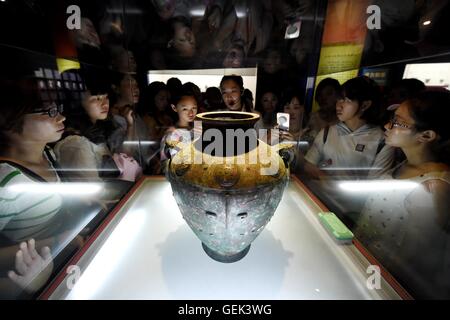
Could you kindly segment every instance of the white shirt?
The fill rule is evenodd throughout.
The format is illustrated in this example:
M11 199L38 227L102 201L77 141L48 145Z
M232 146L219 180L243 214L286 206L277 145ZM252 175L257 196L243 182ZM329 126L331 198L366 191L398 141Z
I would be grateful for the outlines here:
M63 199L59 194L51 192L45 193L46 192L38 193L18 190L13 187L20 185L20 184L31 185L35 184L37 189L45 182L37 181L9 163L0 163L0 232L15 243L33 238L40 238L43 234L47 234L51 227L53 219L60 210L62 205ZM58 176L58 183L60 181Z
M329 127L328 135L325 144L323 141L325 129L322 129L316 137L311 147L305 157L306 160L324 170L332 170L351 173L355 176L379 176L391 168L394 160L394 148L386 145L377 153L377 150L384 137L383 131L380 127L366 124L352 132L343 122L337 124Z
M448 299L450 292L450 236L438 223L439 212L437 209L433 194L424 188L424 183L431 180L440 180L450 184L450 172L433 172L406 179L395 179L391 176L395 169L392 169L378 181L385 181L385 187L381 190L371 193L367 200L357 224L355 235L386 268L422 294L429 297L446 295ZM410 187L400 186L400 184L409 183Z

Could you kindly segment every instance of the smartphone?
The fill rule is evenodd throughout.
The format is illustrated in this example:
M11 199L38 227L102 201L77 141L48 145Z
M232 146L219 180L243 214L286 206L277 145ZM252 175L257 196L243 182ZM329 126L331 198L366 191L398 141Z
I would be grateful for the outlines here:
M277 113L277 122L279 129L280 130L285 131L289 131L289 126L290 118L288 113Z

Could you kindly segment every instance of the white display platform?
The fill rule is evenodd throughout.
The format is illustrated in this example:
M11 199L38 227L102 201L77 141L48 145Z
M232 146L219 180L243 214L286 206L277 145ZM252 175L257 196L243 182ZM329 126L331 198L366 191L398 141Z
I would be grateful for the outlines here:
M281 202L271 221L251 246L249 253L240 261L230 264L217 262L208 257L202 248L201 243L184 221L173 197L170 184L164 180L146 179L121 209L117 215L77 263L82 275L74 285L74 274L69 274L51 295L50 299L246 299L398 299L399 297L383 279L381 289L368 289L366 281L369 276L366 272L368 262L353 245L341 245L335 242L319 222L316 213L321 210L298 185L291 181L285 191Z

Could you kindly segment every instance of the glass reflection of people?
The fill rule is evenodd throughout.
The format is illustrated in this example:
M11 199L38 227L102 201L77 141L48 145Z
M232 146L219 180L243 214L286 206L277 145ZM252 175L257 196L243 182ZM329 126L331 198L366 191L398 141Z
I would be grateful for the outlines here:
M17 270L13 273L9 273L10 278L20 285L24 285L23 276L29 280L44 270L36 265L32 266L30 261L26 261L27 265L34 268L29 269L21 265L28 246L32 246L32 255L36 258L40 257L47 261L49 250L59 243L55 238L58 234L61 223L59 214L61 210L63 199L58 193L37 193L32 191L40 188L40 184L47 183L58 183L62 180L55 169L54 154L46 144L59 140L64 131L64 118L61 114L61 108L50 102L41 101L36 85L33 80L2 80L0 87L2 99L2 113L0 117L0 200L0 238L1 242L0 259L1 270L13 269L15 258ZM14 295L19 293L18 288L10 285L4 273L0 279L1 286L0 295ZM13 188L19 185L36 186L28 191ZM35 255L34 248L39 248L44 255ZM17 245L22 242L27 242L19 247L19 254Z
M110 46L111 66L114 71L126 74L127 73L135 74L137 69L136 59L132 51L126 49L120 46Z
M244 61L245 55L244 48L240 45L235 43L227 53L222 64L224 68L240 68L244 67Z
M101 41L93 22L89 18L85 17L81 17L80 21L81 23L80 29L74 29L69 31L74 43L75 43L77 51L78 60L86 63L105 66L106 68L108 59L104 52L102 51L101 46Z
M149 144L144 142L149 140L150 133L143 119L136 111L141 96L138 84L135 78L131 74L115 73L113 77L113 97L111 100L111 112L114 116L114 120L126 131L126 140L132 145L128 145L126 151L137 160L145 170L148 164L155 152L153 147Z
M358 224L356 235L385 267L419 298L450 298L450 262L448 248L450 241L450 202L448 196L450 192L450 133L448 122L450 115L450 92L424 92L417 97L404 102L396 109L394 117L385 125L386 144L402 149L407 158L380 178L387 183L383 189L372 193L367 201ZM410 183L402 187L401 183Z
M151 0L152 3L158 15L163 21L167 20L172 17L176 9L176 5L177 1L171 0Z
M78 49L83 47L85 45L97 48L100 48L101 45L100 38L94 26L94 25L90 19L86 17L83 17L80 19L81 25L80 29L76 29L72 30L75 43Z
M169 67L176 69L184 69L195 68L197 63L201 63L196 59L197 47L196 38L189 21L185 17L179 16L170 19L169 24L169 39L167 43L167 49L166 56Z
M138 84L136 80L132 75L125 73L116 73L113 77L113 88L114 92L117 96L114 104L112 107L113 114L126 115L125 109L130 108L134 106L139 102L140 94Z
M222 14L222 18L219 25L215 31L213 40L212 47L219 51L228 51L236 41L241 42L247 56L259 53L264 50L269 42L273 23L272 2L267 0L259 1L244 1L229 2L230 5L225 7Z
M298 71L290 70L286 70L286 65L282 58L286 56L279 48L270 47L265 50L261 63L258 67L258 75L257 92L267 89L280 93L290 84L299 82L295 80L296 76L294 76L290 73L295 73Z
M178 53L182 57L191 57L195 54L196 48L196 41L195 36L187 20L181 17L175 17L171 22L171 29L172 27L171 37L168 44L168 48L174 48Z

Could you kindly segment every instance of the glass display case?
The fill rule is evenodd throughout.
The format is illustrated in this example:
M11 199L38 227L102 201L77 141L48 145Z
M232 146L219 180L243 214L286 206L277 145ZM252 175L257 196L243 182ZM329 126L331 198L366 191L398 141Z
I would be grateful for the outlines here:
M450 45L449 37L450 1L422 0L276 0L197 0L15 1L0 1L0 297L4 299L428 299L450 299L450 212L449 85ZM227 158L228 142L211 139L218 132L206 126L213 114L229 126L220 127L219 134L239 128L235 124L248 116L256 121L243 136L233 135L234 156L253 152L249 136L256 137L256 151L268 146L282 168L266 173L261 153L256 163L216 163L217 157ZM251 245L231 264L211 259L202 231L208 236L227 233L216 245L225 249L225 238L237 246L249 236ZM198 163L188 157L190 141L211 143L200 150L209 155ZM286 176L280 198L263 187ZM170 174L197 190L180 192Z

